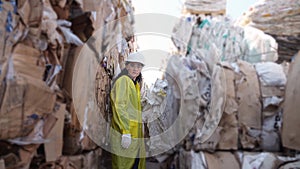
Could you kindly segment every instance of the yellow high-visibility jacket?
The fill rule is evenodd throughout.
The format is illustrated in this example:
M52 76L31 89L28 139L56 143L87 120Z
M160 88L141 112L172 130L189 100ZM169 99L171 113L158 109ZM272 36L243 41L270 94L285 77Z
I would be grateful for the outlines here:
M113 113L110 134L111 141L112 159L112 169L131 169L134 164L136 158L145 157L145 148L143 136L143 127L141 109L140 91L140 87L138 83L134 84L131 78L125 75L123 75L117 79L110 93L112 109ZM121 134L131 134L132 142L128 149L122 148L121 143ZM140 158L139 163L139 169L145 169L145 158Z

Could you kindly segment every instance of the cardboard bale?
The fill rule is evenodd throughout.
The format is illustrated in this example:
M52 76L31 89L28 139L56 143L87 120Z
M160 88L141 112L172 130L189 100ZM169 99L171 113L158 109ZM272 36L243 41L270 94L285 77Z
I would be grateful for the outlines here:
M25 81L21 78L17 78L12 80L8 80L6 84L6 85L2 87L5 89L3 99L1 100L0 115L0 125L2 126L0 129L0 139L6 140L7 139L18 137L28 134L33 127L31 126L29 130L24 130L24 124L25 120L23 107L24 101L25 85Z
M299 51L295 58L294 62L292 62L289 71L286 88L284 99L285 100L283 106L283 119L282 138L283 146L292 149L300 150L300 122L299 124L300 118L299 114L300 106L300 80L298 77L300 73L300 53Z
M216 13L225 14L226 12L226 0L213 0L207 1L209 0L185 0L184 5L185 12L187 12L195 14L207 14Z
M97 103L101 111L100 113L102 114L105 119L107 119L107 109L108 97L110 90L110 85L111 81L108 74L103 66L99 66L96 77L97 89L96 91Z

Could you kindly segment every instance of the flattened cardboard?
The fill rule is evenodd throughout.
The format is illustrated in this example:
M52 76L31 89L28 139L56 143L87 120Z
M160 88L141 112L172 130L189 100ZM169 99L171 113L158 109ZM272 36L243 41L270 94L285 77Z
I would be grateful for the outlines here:
M283 121L282 138L283 146L289 148L293 149L300 150L300 122L299 124L300 118L300 103L300 80L299 76L300 72L300 52L298 52L294 61L291 65L288 76L287 82L284 102L283 107Z
M221 129L220 134L220 140L217 146L217 149L222 150L237 150L238 148L238 125L237 114L235 113L230 114L224 113L223 114L223 115L219 125Z
M260 101L261 97L258 78L256 72L255 68L250 63L243 61L239 60L238 63L240 70L244 76L242 76L242 79L236 84L237 86L237 97L239 106L238 109L238 117L239 123L255 129L261 129L262 127L262 120L261 116L262 106Z
M239 169L241 168L239 163L237 159L235 158L234 154L233 154L229 152L217 152L213 154L208 153L204 153L205 155L206 160L208 168L209 169Z
M41 115L45 113L48 114L52 112L53 110L56 99L56 94L51 90L49 86L46 85L44 81L35 79L28 76L23 76L26 77L26 82L27 82L24 100L25 115L30 115L34 112Z
M37 49L31 47L21 43L19 43L14 47L12 55L13 60L14 68L17 73L18 74L27 75L32 77L38 79L42 80L45 68L40 66L37 66L38 61L41 54Z
M32 12L30 12L32 8L31 7L29 1L30 0L22 0L22 2L18 1L18 13L22 19L25 25L28 25L29 21L30 13Z
M21 78L15 78L17 79L7 81L4 93L3 100L1 101L0 114L0 138L6 140L4 139L8 139L22 136L24 134L28 134L28 132L24 133L22 133L23 127L23 123L24 119L23 110L22 105L23 107L24 98L23 98L25 91L25 83L23 79Z
M226 99L225 108L224 112L228 114L233 114L231 113L237 112L238 106L237 102L236 101L235 80L235 74L232 69L223 68L225 74L226 80Z
M64 121L65 117L66 105L64 104L59 104L59 110L55 112L54 113L55 117L58 119L55 125L49 134L47 138L48 140L49 138L50 142L44 144L45 150L46 162L58 160L57 159L62 155L63 141L63 137Z
M93 0L83 0L83 10L86 11L98 11L101 7L102 1L100 0L97 1Z
M262 97L266 97L277 96L284 96L285 89L283 88L272 86L265 86L261 85L260 88L261 86L261 91Z
M32 10L28 11L30 13L28 21L28 25L32 27L39 27L40 23L41 24L43 12L43 1L32 0L28 0L30 5L31 9ZM25 14L27 12L26 10Z
M20 163L15 166L22 166L22 169L29 169L29 167L31 163L31 161L34 156L36 151L40 145L41 144L33 144L29 145L26 145L19 149L19 154L21 161ZM44 137L47 137L50 132L55 124L57 120L57 118L50 114L51 115L46 116L45 118L45 122L43 127L43 131Z

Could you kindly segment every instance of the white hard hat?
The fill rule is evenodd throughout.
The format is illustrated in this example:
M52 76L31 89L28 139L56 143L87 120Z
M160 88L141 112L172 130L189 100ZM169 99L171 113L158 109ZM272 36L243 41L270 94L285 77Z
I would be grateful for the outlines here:
M125 61L128 62L137 62L142 64L145 65L145 61L143 60L145 60L143 55L141 53L135 52L134 53L130 53Z

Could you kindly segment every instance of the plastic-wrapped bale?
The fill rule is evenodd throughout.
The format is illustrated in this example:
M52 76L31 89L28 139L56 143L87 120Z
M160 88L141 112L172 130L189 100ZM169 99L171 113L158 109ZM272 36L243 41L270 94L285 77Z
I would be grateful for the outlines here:
M212 142L217 143L216 139L220 137L217 131L221 131L218 127L219 122L221 119L225 104L225 97L224 89L220 87L225 80L222 69L219 65L215 65L211 76L205 62L191 56L187 57L172 56L169 62L167 70L171 77L167 78L169 86L177 99L181 99L179 112L180 124L182 131L175 131L179 134L177 135L182 137L187 135L186 141L191 137L191 143L186 142L186 149L192 149L188 146L193 146L196 150L203 149L212 149L216 148L210 143ZM192 129L190 135L189 133L187 129ZM178 70L177 67L182 67L183 69Z
M193 57L193 54L186 57L173 56L169 61L167 71L174 79L168 78L168 84L175 96L179 99L184 100L194 96L198 99L192 104L186 101L180 101L180 112L185 114L181 119L182 124L180 128L189 127L192 129L183 142L186 150L194 149L195 151L204 150L214 150L218 149L225 150L234 150L238 149L238 124L243 124L257 130L261 129L260 118L261 109L259 100L260 92L259 93L258 79L255 80L256 74L255 69L249 63L240 61L238 62L241 69L240 73L235 73L235 68L229 64L215 64L212 75L210 75L207 64L203 60ZM249 98L254 89L245 86L250 86L250 81L257 94ZM237 77L247 79L247 81L243 81L237 84ZM248 95L238 100L237 99L242 94ZM192 120L196 123L192 126L189 126ZM183 67L184 69L177 70L176 67ZM248 136L253 138L255 141L255 136ZM244 86L239 89L238 85L243 86ZM199 109L198 113L193 111ZM248 110L250 105L252 108ZM248 143L250 144L257 144L256 143ZM251 146L256 148L256 145Z
M238 57L242 57L246 47L243 46L243 30L239 27L235 27L232 22L224 17L214 18L212 19L208 17L201 18L199 22L194 25L191 39L189 43L189 52L195 52L197 56L204 58L210 58L217 61L223 60L230 61L235 61Z
M194 142L196 145L195 150L209 150L213 151L218 150L236 150L242 147L238 147L240 141L243 149L254 148L258 149L259 138L256 138L259 136L261 127L261 115L260 94L258 81L254 67L250 64L246 62L238 60L238 63L221 62L221 78L223 75L223 82L218 84L218 87L226 91L224 97L224 107L216 106L222 111L220 119L220 122L216 123L216 127L215 130L211 130L211 136L201 142L197 142L197 136ZM212 88L212 92L218 88ZM214 120L218 119L214 114ZM214 84L215 78L211 80ZM198 131L203 131L204 128ZM221 98L221 95L217 96Z
M277 48L277 44L274 38L266 34L258 29L251 27L247 27L243 28L235 25L231 20L224 17L220 17L211 19L209 17L205 17L200 19L200 21L194 25L188 48L188 52L192 52L199 56L203 58L210 58L211 60L222 61L228 61L233 62L237 60L237 59L241 59L251 63L255 63L263 61L275 61L278 59Z
M185 0L184 5L184 12L187 12L195 14L225 14L226 12L226 0Z

